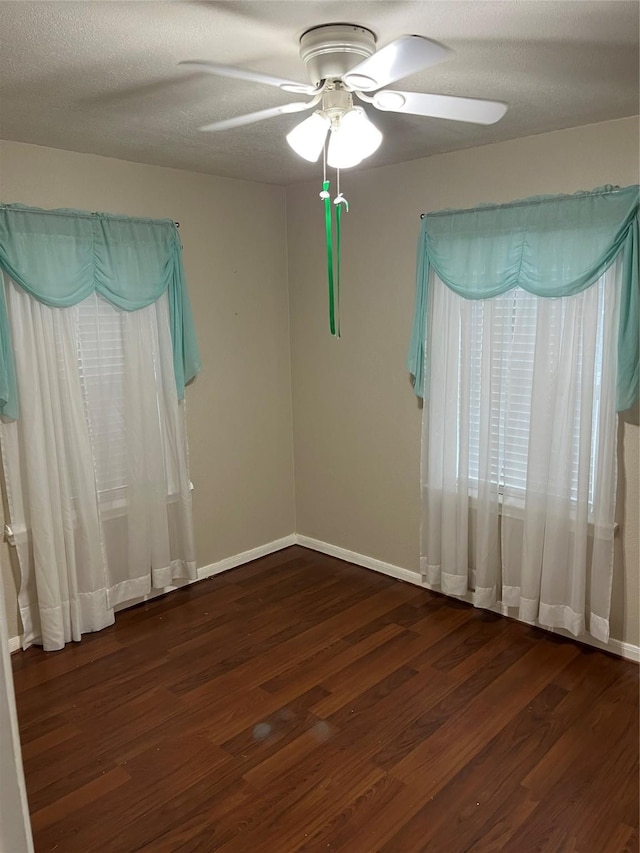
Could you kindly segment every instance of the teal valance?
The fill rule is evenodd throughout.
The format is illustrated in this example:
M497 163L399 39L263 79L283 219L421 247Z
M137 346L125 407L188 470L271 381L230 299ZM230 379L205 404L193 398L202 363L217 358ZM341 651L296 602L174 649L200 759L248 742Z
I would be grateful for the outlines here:
M622 257L622 294L618 346L617 409L622 412L637 402L639 389L639 187L635 185L621 189L609 186L570 195L540 196L501 205L484 205L470 210L444 211L424 215L418 245L415 309L408 362L418 396L423 395L426 316L429 274L431 270L454 292L467 299L489 299L518 286L541 297L559 297L573 295L594 284L618 256Z
M182 267L181 247L175 224L168 220L150 220L71 210L44 210L14 204L0 207L0 268L34 298L51 307L68 307L81 301L95 291L118 308L131 312L154 303L166 290L169 300L175 376L179 399L183 397L185 384L200 371L200 363L191 310ZM3 288L0 289L0 414L17 419L18 407L10 339Z

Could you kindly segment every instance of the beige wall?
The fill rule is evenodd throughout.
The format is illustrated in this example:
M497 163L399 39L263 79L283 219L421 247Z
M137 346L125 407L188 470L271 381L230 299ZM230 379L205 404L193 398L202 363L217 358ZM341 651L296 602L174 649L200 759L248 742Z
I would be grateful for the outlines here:
M296 532L414 571L418 570L420 410L411 389L405 363L414 291L415 251L420 212L551 192L570 192L609 183L629 184L638 181L638 123L633 118L518 140L344 176L343 189L353 208L345 219L343 250L342 340L336 341L328 333L322 206L318 198L319 180L287 189L278 188L15 143L0 143L0 199L47 207L67 206L144 216L177 218L180 222L186 270L203 360L203 372L187 392L190 450L199 566L205 565ZM638 645L638 518L638 412L633 425L627 417L621 427L620 535L615 570L612 636ZM9 608L9 636L18 634L14 575L6 546L0 544L0 562ZM289 348L290 309L295 448L295 513L294 498Z
M278 187L209 176L17 143L0 143L0 200L49 208L64 207L179 220L184 250L184 262L203 364L202 372L187 390L188 427L198 563L201 567L293 533L294 507L284 189ZM9 611L9 636L18 635L15 587L7 546L1 545L0 560Z
M342 188L351 205L343 230L342 340L333 340L328 333L322 204L317 196L321 180L287 189L289 280L291 311L297 532L410 570L419 569L419 445L421 412L411 389L405 363L413 306L416 245L420 212L450 207L466 207L482 202L503 202L535 194L569 192L610 183L624 185L638 182L638 119L626 119L507 142L354 174L343 173ZM621 464L627 498L620 505L621 537L615 567L612 637L638 645L639 558L638 553L638 426L623 424Z

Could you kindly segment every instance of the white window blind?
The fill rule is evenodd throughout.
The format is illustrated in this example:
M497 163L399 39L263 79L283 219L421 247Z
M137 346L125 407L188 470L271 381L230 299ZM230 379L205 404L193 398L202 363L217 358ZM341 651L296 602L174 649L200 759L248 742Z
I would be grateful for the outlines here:
M124 378L125 358L121 312L95 293L77 305L77 334L78 364L83 398L93 451L96 481L99 495L115 498L127 483L126 435L124 414L125 402Z
M545 355L539 351L544 342L564 333L564 310L558 313L558 322L549 329L540 330L538 316L538 297L518 288L489 300L473 301L471 313L470 341L462 341L465 330L461 328L460 359L462 364L462 347L469 347L470 375L469 460L469 478L477 483L482 471L489 470L492 483L498 483L501 492L524 495L527 478L534 365ZM593 424L598 425L602 370L604 315L604 277L599 281L598 325L596 347L596 378L593 397ZM489 460L480 460L481 396L490 394ZM572 497L577 497L577 478L581 423L579 400L573 418ZM591 437L591 466L588 502L592 503L595 478L595 463L598 435L596 426ZM581 335L577 343L578 369L582 373L583 341ZM553 365L549 364L548 374L553 375Z

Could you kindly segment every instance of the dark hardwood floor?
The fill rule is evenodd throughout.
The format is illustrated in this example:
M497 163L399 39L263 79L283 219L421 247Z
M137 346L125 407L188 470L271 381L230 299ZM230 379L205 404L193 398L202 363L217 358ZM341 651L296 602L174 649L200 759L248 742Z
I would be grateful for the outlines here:
M118 615L117 625L54 654L33 648L12 658L36 853L169 853L335 851L354 853L467 852L638 853L638 667L631 663L296 546Z

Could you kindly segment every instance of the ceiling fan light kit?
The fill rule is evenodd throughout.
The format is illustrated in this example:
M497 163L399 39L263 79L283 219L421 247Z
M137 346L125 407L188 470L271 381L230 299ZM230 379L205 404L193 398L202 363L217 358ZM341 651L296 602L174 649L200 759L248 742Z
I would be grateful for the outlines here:
M354 97L380 111L488 125L500 121L507 109L506 104L481 99L390 90L386 86L447 59L451 54L449 49L430 39L417 35L404 35L377 50L376 35L366 27L345 23L334 23L314 27L304 32L300 39L300 55L311 83L303 83L254 71L201 60L180 63L220 76L246 80L278 88L283 91L311 96L311 100L290 103L214 122L201 129L207 131L223 131L286 114L314 109L313 113L293 128L286 136L287 143L301 158L316 163L323 153L323 188L321 194L325 208L331 333L339 337L340 224L342 206L348 211L348 204L340 190L339 169L352 168L374 153L382 143L382 134L370 120L364 108L353 103ZM327 165L337 169L337 195L332 207L326 173ZM336 231L336 252L333 251L332 234ZM332 208L335 212L335 229L332 223Z
M321 108L294 128L286 137L288 144L298 155L311 162L316 162L324 149L328 133L329 139L327 154L327 162L330 167L343 169L353 167L376 151L382 140L382 134L371 122L362 108L354 105L352 95L338 83L334 83L323 91Z
M314 113L299 124L286 136L286 140L290 147L301 157L311 162L316 162L324 148L327 133L331 125L331 121L327 115L319 111Z
M329 166L339 169L349 168L356 165L376 151L382 142L382 134L370 121L361 107L354 107L341 116L332 127L327 154L327 161Z

